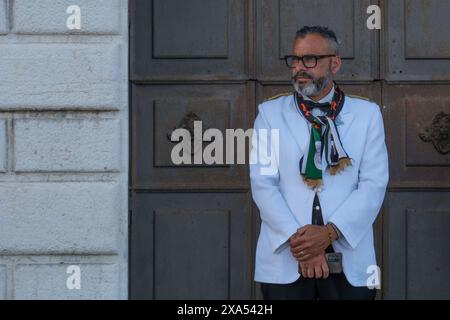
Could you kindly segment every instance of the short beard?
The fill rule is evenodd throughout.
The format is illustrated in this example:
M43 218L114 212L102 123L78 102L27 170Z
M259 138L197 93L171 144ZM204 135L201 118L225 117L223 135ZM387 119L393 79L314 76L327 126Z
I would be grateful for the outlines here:
M321 91L329 84L331 71L328 71L326 75L324 77L316 78L312 78L312 82L310 84L300 85L296 80L298 75L300 74L295 75L292 79L292 83L294 88L296 92L300 94L308 97L317 95L317 93ZM304 74L303 74L302 76L308 76Z

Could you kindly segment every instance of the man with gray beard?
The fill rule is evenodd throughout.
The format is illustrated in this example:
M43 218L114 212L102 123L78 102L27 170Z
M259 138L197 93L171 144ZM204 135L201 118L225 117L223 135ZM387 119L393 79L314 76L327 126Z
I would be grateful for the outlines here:
M256 135L252 139L252 159L258 160L250 164L250 175L253 198L260 211L261 229L257 246L255 272L255 281L260 282L264 299L374 299L376 291L368 288L369 283L376 287L379 282L379 274L373 282L368 281L367 270L376 266L372 226L382 205L388 181L388 161L382 116L378 105L373 102L345 94L333 80L343 64L338 51L338 41L334 32L325 27L316 26L310 27L305 26L296 33L292 55L285 56L286 64L290 68L294 92L262 103L253 129L279 130L280 143L275 149L270 137L262 139ZM261 174L261 170L268 161L265 157L266 152L259 154L257 149L268 150L276 153L278 167L275 174Z

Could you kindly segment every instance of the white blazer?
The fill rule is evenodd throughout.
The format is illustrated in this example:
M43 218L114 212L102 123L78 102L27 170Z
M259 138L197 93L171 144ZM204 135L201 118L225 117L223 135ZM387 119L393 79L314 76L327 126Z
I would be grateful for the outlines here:
M298 228L311 223L312 207L315 192L302 182L299 169L299 161L309 145L310 125L297 108L292 94L268 101L259 105L259 113L255 121L250 156L250 175L252 196L260 211L261 227L256 250L255 281L269 283L291 283L299 279L298 264L290 251L288 239ZM343 269L347 279L353 286L366 286L371 275L370 284L379 285L379 278L373 283L376 261L372 226L383 202L388 181L388 160L382 115L377 104L363 99L346 96L344 105L335 122L344 148L352 161L352 165L339 174L332 177L326 170L323 175L323 188L318 194L321 205L324 223L333 222L344 235L338 240L333 242L333 247L336 252L341 252L343 256ZM279 146L277 144L274 129L279 129ZM271 161L276 170L267 170ZM326 159L322 157L323 167L326 168ZM263 133L266 128L267 135Z

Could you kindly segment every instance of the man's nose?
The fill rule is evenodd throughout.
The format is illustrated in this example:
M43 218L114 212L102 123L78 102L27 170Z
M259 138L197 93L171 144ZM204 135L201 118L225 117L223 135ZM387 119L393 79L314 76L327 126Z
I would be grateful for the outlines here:
M302 61L299 61L295 67L294 70L296 74L300 72L303 72L307 70L308 69L304 66Z

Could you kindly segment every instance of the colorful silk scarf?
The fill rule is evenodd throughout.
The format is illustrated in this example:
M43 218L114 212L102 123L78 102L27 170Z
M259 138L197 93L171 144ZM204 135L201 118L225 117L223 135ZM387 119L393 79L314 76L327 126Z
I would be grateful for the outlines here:
M326 156L327 165L330 175L334 175L342 171L347 166L351 165L352 163L350 158L344 149L340 140L339 134L335 124L335 120L342 109L345 100L345 96L335 82L335 92L331 103L317 103L311 100L306 100L298 93L294 91L294 98L297 103L298 109L311 124L310 140L308 149L305 155L302 156L299 163L300 173L305 183L312 188L315 189L323 184L322 177L322 155ZM316 117L310 112L314 108L318 108L323 111L326 115Z

